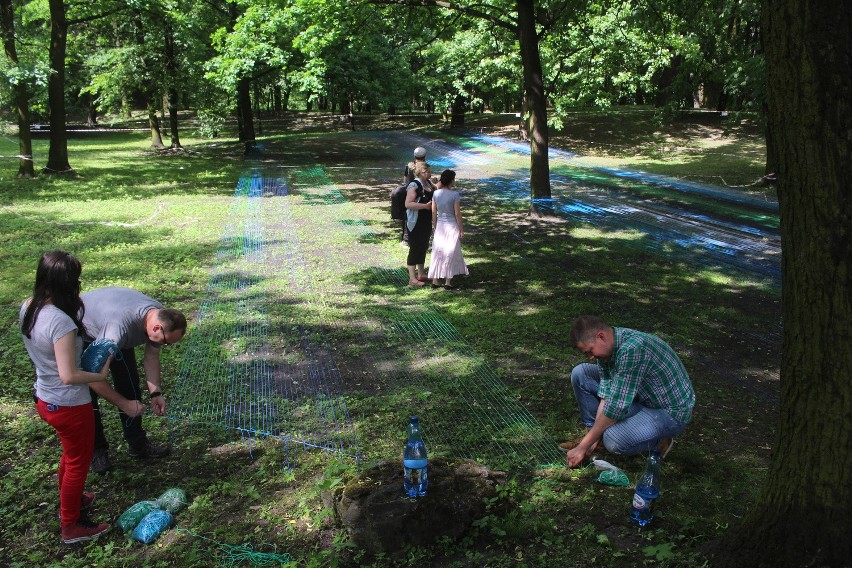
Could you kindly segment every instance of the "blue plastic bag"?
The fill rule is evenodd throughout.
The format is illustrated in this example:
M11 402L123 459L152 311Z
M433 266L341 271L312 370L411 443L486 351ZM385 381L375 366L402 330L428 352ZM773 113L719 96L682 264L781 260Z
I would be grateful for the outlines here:
M150 545L163 531L172 525L173 521L173 516L168 511L157 509L147 514L139 523L133 531L131 537L136 540Z
M81 369L88 372L99 373L103 367L107 358L111 355L117 360L122 356L116 343L108 339L102 338L96 340L89 345L83 353L81 357Z

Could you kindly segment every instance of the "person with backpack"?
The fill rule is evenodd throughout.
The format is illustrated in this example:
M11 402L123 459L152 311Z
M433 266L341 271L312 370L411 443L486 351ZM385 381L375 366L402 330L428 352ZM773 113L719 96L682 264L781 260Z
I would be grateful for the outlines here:
M414 169L415 180L408 184L405 205L407 212L407 227L409 231L409 250L407 260L407 265L410 286L424 286L428 278L424 267L432 226L432 207L431 203L434 188L430 180L431 172L430 166L425 161L416 163Z
M414 169L417 163L425 163L426 157L426 149L419 146L414 149L414 160L408 163L404 170L402 180L402 185L406 187L414 181L415 177ZM407 219L402 219L402 237L401 246L409 246L409 230L407 226Z

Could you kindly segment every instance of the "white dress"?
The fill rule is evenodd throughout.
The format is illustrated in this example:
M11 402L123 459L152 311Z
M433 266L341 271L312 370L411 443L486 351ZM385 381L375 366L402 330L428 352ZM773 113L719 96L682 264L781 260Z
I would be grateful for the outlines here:
M432 251L428 274L428 278L452 278L458 275L468 275L469 273L462 254L460 234L455 217L455 203L459 202L461 197L458 191L447 189L437 189L432 197L436 205L438 216L432 246Z

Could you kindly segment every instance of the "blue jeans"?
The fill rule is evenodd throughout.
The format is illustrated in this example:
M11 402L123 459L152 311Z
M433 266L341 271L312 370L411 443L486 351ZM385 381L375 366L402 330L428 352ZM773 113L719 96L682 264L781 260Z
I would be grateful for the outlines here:
M629 408L626 417L605 430L602 441L607 450L615 454L632 455L647 453L656 448L662 439L674 437L682 432L687 424L675 420L665 410L646 407L635 401ZM571 375L571 381L578 404L581 420L588 429L593 426L601 398L597 397L600 381L600 368L595 364L583 363L573 368Z

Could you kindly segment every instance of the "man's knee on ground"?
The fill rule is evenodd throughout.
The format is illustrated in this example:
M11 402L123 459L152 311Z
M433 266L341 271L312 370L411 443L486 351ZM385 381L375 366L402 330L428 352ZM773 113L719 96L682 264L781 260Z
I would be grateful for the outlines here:
M571 380L572 386L576 387L584 377L585 373L582 369L582 364L581 364L574 367L571 372Z

